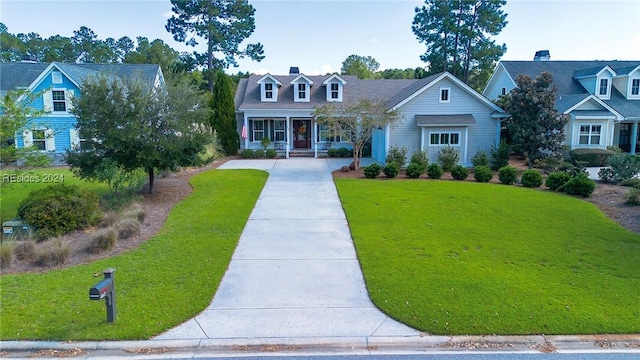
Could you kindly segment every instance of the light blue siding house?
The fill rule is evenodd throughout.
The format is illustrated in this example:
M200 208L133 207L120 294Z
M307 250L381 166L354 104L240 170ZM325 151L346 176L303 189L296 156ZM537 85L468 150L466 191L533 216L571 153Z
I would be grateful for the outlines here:
M499 142L501 120L507 116L504 111L480 94L447 72L416 80L361 80L354 76L344 75L306 76L295 71L287 75L254 75L240 81L235 98L238 127L242 149L262 149L261 140L264 136L271 140L271 147L277 150L281 156L288 157L299 154L306 154L316 157L325 155L330 147L349 147L345 139L330 137L328 131L318 124L312 116L315 107L330 102L352 104L364 98L385 100L389 109L399 110L401 117L400 121L373 134L371 147L373 159L383 164L390 147L406 147L409 155L418 150L425 151L432 162L437 161L439 150L445 146L452 146L460 150L460 164L470 165L470 158L479 150L489 151L491 146Z
M51 155L55 163L61 164L65 151L75 146L80 146L81 140L75 128L76 120L72 112L72 99L76 96L81 96L80 89L82 82L89 77L102 75L123 78L137 78L151 86L163 86L164 80L162 72L159 65L113 64L68 64L55 62L49 63L19 62L21 63L0 63L0 95L4 96L10 90L26 89L33 94L42 94L36 98L31 105L35 109L43 109L47 112L42 117L30 120L27 126L16 135L14 141L17 148L33 146Z
M569 149L584 148L595 148L604 149L609 146L616 146L632 154L640 153L640 66L640 61L550 61L547 51L545 57L537 57L532 61L500 61L482 94L491 99L497 99L516 87L515 79L520 75L527 75L533 78L546 71L552 75L558 92L556 107L559 112L570 116L565 131L566 139L565 144Z

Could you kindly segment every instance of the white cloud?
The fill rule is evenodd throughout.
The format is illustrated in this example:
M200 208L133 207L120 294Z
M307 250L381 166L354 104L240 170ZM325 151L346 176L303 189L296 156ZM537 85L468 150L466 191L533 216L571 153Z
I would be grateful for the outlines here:
M261 75L263 75L269 73L268 69L260 68L258 69L252 69L248 71L252 74Z
M171 11L168 11L164 13L161 15L165 18L169 18L173 16L175 14Z
M373 38L369 40L371 41L369 42L377 43L378 41L378 39L377 38Z

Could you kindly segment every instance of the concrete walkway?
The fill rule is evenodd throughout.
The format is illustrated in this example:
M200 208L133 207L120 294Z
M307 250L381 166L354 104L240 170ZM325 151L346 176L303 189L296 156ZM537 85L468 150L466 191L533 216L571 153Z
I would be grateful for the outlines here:
M238 160L225 163L221 168L226 169L250 168L267 170L270 175L243 231L229 267L211 304L205 311L189 321L160 335L156 339L310 338L420 336L418 332L391 319L376 308L369 299L346 219L330 172L350 163L350 159L304 159L279 160Z

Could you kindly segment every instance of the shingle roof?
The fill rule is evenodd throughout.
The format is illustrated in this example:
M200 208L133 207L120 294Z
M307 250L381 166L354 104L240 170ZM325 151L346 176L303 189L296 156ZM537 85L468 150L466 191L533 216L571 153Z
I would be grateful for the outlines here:
M575 77L594 75L607 65L618 74L627 74L640 65L640 60L630 61L597 61L502 61L501 64L514 80L519 75L527 75L534 78L546 70L553 76L554 84L557 88L559 97L556 104L557 109L562 113L590 95L591 93L585 89ZM628 100L613 87L610 99L603 101L625 117L640 117L640 103L636 100Z
M475 124L476 121L472 114L457 114L453 115L416 115L415 118L418 126L430 126L453 125L468 125Z
M0 93L3 97L7 91L16 89L17 88L26 88L46 69L49 64L47 63L0 63Z

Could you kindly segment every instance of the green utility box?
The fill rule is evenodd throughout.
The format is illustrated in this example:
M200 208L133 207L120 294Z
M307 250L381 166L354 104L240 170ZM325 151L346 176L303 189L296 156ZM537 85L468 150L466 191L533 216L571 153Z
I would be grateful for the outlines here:
M26 223L19 219L16 219L2 223L2 238L9 237L27 237L31 232L31 227Z

